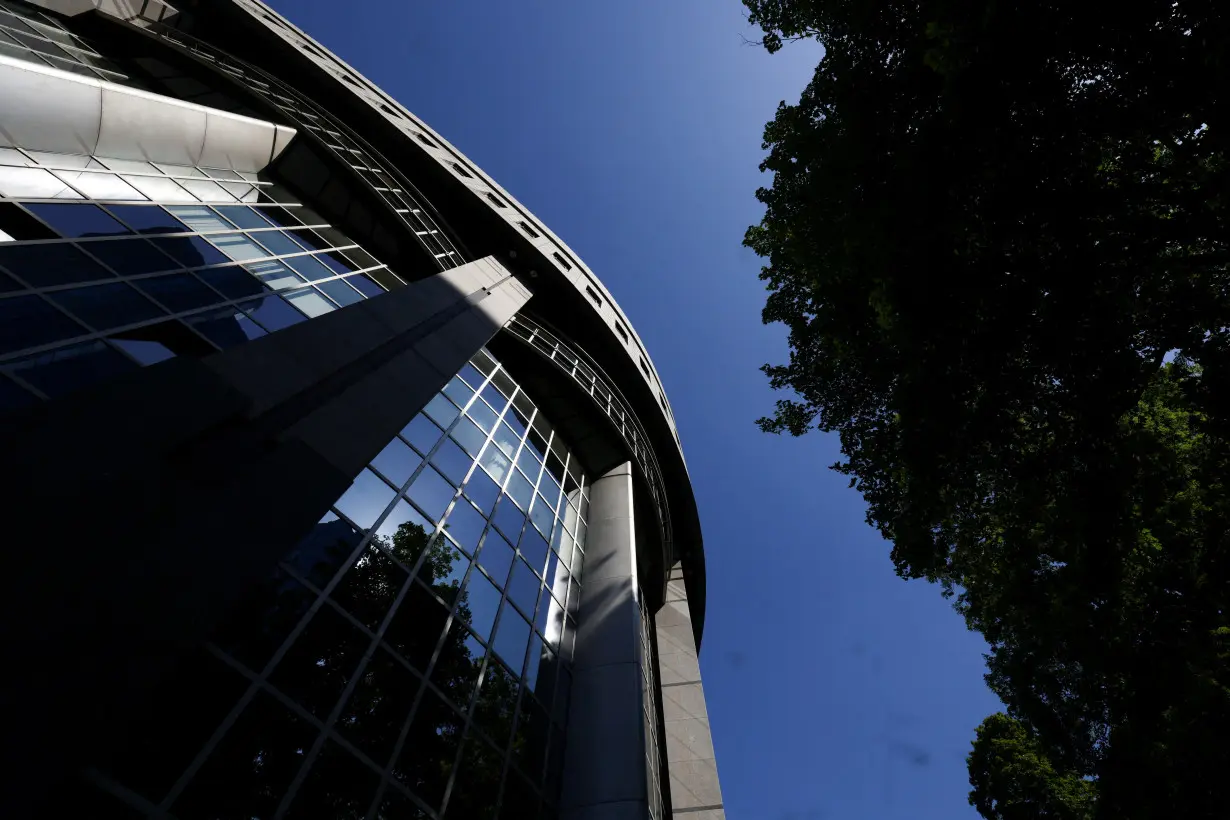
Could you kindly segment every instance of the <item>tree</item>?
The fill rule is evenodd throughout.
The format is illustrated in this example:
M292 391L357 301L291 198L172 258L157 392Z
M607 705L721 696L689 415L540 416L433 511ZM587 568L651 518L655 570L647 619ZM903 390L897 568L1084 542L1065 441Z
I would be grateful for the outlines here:
M986 718L978 729L972 752L968 759L973 789L969 801L984 817L996 820L1016 820L1020 818L1046 818L1050 820L1088 820L1092 817L1093 783L1069 772L1059 772L1047 757L1045 750L1021 723L1002 713L997 713Z
M990 645L988 682L1056 769L1096 781L1098 815L1130 817L1217 812L1228 796L1219 771L1230 769L1230 756L1216 739L1230 713L1226 643L1228 589L1226 471L1230 437L1230 283L1226 199L1226 25L1210 4L1165 2L1016 5L943 2L856 4L817 0L745 0L771 52L793 37L817 37L826 54L796 105L781 105L764 133L772 185L757 192L767 211L745 242L768 260L765 319L789 328L790 361L764 367L774 388L793 391L761 425L770 432L837 431L845 459L837 465L868 502L868 520L890 540L899 575L936 581Z

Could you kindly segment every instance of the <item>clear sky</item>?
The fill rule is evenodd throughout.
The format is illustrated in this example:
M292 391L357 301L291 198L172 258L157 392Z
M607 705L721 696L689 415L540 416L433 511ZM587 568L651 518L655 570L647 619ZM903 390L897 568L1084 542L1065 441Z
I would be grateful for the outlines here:
M770 410L774 397L757 367L786 357L785 330L759 323L764 297L757 258L740 246L744 229L758 219L762 127L781 99L796 100L822 52L813 44L796 44L773 56L742 41L754 38L737 0L526 0L450 0L442 2L275 0L275 6L439 131L561 236L605 282L645 341L672 401L699 503L708 565L708 613L701 662L728 818L732 820L947 820L977 817L966 801L965 754L977 723L998 706L982 681L984 643L970 632L935 588L895 577L886 545L864 522L864 503L829 466L838 456L835 437L778 438L759 433L753 421Z

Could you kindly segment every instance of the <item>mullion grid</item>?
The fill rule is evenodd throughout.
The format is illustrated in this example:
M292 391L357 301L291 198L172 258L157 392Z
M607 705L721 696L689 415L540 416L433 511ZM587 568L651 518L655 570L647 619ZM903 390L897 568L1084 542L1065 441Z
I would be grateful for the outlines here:
M465 621L458 623L461 595L450 604L432 593L437 601L450 607L445 624L433 647L431 658L422 670L382 643L386 630L409 594L415 587L419 569L430 551L426 548L418 558L415 567L407 567L387 552L381 552L407 571L407 576L376 631L372 631L333 598L333 594L356 563L375 543L376 533L400 501L405 501L427 520L432 519L406 494L423 470L432 468L432 459L475 402L483 401L482 392L503 368L495 362L492 371L476 386L468 385L473 391L450 424L443 429L410 476L403 482L391 500L323 588L319 588L287 562L280 562L280 568L314 595L311 605L260 670L253 670L216 645L208 644L209 651L250 682L249 686L161 802L158 812L167 813L257 694L268 693L316 731L317 736L281 801L276 817L281 817L292 803L325 743L333 741L379 776L380 780L368 812L369 817L379 807L390 787L409 799L432 817L438 817L435 810L402 784L392 774L424 697L429 691L452 705L450 697L433 683L431 678L444 644L455 629L463 627L470 636L474 635ZM270 677L320 610L329 607L370 640L354 671L326 718L322 720L270 682ZM389 652L402 669L408 669L418 684L418 688L387 761L382 764L373 760L338 731L336 724L373 655L379 651ZM500 606L488 636L482 640L485 650L474 686L469 694L469 703L462 705L460 740L445 790L441 811L446 811L469 743L491 743L486 733L474 720L480 697L493 662L498 662L493 643L511 601L506 580L496 585L500 588ZM516 674L518 693L510 736L499 750L502 757L501 776L496 809L503 796L504 785L509 777L520 777L520 766L510 759L511 744L521 730L526 664L535 660L528 657L532 641L527 646ZM473 471L483 469L475 455L441 518L435 523L431 538L446 537L444 526L456 504L470 502L462 500L465 485ZM531 403L533 409L504 478L498 485L500 489L499 503L511 503L511 497L505 492L520 448L528 446L527 440L540 411ZM496 446L493 435L521 389L514 383L513 396L501 394L503 401L491 430L485 436L483 448ZM476 547L469 549L472 553L461 589L466 589L474 573L479 572L478 556L492 525L489 518ZM547 743L535 778L531 781L537 791L543 788L549 747ZM555 599L540 577L539 606L548 606ZM564 527L563 518L567 496L559 498L560 510L555 514L554 527ZM330 512L359 530L358 526L338 509ZM543 641L557 659L561 659L563 635L558 649ZM578 485L578 497L588 489L582 473ZM565 449L565 470L570 466L571 451ZM553 431L547 442L548 453L556 439ZM545 459L534 492L547 469ZM534 525L527 516L521 532ZM560 663L554 672L562 678L564 666ZM581 510L577 507L578 531L582 525ZM554 718L551 704L544 704L545 711ZM529 619L532 630L537 631L532 613ZM569 629L573 628L569 618L562 613ZM389 482L376 468L375 472L384 482ZM583 560L579 549L574 561ZM555 603L565 611L566 604Z
M370 280L373 273L389 274L387 267L379 264L365 267L348 260L344 265L356 269L347 273L338 273L323 258L333 253L363 250L358 244L328 242L321 231L332 227L309 218L301 225L281 226L272 216L273 224L258 228L221 227L210 230L190 230L146 235L126 224L125 217L111 210L113 206L154 208L203 207L229 225L229 220L202 202L162 203L141 200L90 199L79 191L83 199L25 198L13 203L18 206L42 204L96 206L133 233L93 238L62 238L19 241L23 245L64 245L75 248L112 276L58 285L35 286L17 272L1 268L23 288L0 295L0 299L35 295L53 310L80 324L88 332L0 355L0 367L33 357L39 357L93 342L101 342L109 349L138 364L143 364L121 346L109 341L111 337L140 327L178 320L186 332L209 350L219 348L187 320L216 311L233 310L240 312L251 309L256 300L278 294L309 289L326 300L326 304L341 306L320 286L340 279L348 280L364 274ZM105 242L123 241L148 243L149 239L180 239L196 236L206 238L227 235L241 235L259 242L262 235L281 234L294 237L304 236L304 241L314 245L306 236L312 233L330 246L325 249L304 248L294 253L275 254L259 245L269 255L247 259L188 266L171 256L166 256L167 267L148 273L131 274L115 269L91 250ZM84 319L75 316L44 294L123 282L136 282L184 272L208 290L217 294L217 301L205 306L174 310L154 296L142 290L141 295L163 311L163 315L134 323L97 328ZM331 271L329 276L309 278L295 269L301 284L275 290L262 283L265 294L254 293L237 298L228 297L196 275L197 271L236 268L251 273L245 266L267 262L302 258L314 256ZM71 163L96 162L93 158L57 160L44 154L34 155L11 147L5 157L20 157L25 166L49 170L119 174L106 169L73 168ZM258 203L230 201L217 205L254 209L263 215L267 207L287 209L292 213L303 206L293 201ZM223 169L216 169L214 178L181 174L172 176L160 168L144 176L189 180L206 179L216 182L234 182ZM47 394L11 370L6 370L5 376L36 397L46 400ZM56 228L29 208L21 207L24 213L54 233ZM250 179L256 175L244 175L244 184L269 186L273 183ZM171 210L166 210L177 222L184 218ZM366 298L362 291L355 287L358 298ZM286 302L299 314L298 307Z
M60 25L55 19L36 9L29 8L6 2L0 4L0 26L11 32L36 37L64 51L68 56L58 58L62 61L82 67L99 78L109 81L126 80L128 76L118 71L97 66L92 59L111 64L80 38ZM56 64L57 54L45 54L25 45L21 38L11 38L20 44L20 48L38 61L63 70L72 70ZM48 30L63 35L63 39L52 35ZM76 52L85 55L87 59L81 59Z
M377 171L390 179L398 178L372 159L371 152L364 149L342 124L296 91L270 76L178 31L161 30L162 37L196 55L227 69L231 75L248 82L255 73L267 81L253 84L252 88L267 99L299 126L311 132L334 152L345 155L347 163L354 167L353 161L360 161L362 166ZM463 260L459 252L445 236L432 218L406 190L375 185L363 178L411 228L419 240L443 270L462 264ZM334 137L338 144L331 144L325 136Z
M661 470L634 413L618 393L585 364L559 339L518 313L505 327L515 336L538 351L574 380L595 402L614 424L648 479L646 483L654 503L665 548L669 554L672 548L672 533Z
M660 820L663 813L657 709L658 688L655 679L653 661L653 646L651 638L651 615L646 608L644 591L638 588L638 606L640 626L640 661L642 677L642 699L643 717L642 728L644 733L647 774L648 804L652 820Z

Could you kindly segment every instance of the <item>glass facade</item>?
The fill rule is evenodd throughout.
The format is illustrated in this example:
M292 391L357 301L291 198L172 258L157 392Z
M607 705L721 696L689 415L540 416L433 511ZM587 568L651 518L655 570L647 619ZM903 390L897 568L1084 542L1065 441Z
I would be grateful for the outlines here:
M57 18L25 4L0 0L0 55L36 63L102 80L125 83L128 77L79 37L67 30Z
M129 369L179 355L203 355L241 343L404 284L398 276L274 182L249 172L0 148L0 385L0 409L56 396Z
M363 817L374 804L379 817L550 817L559 791L576 606L580 595L588 499L586 475L571 452L508 373L484 351L479 353L375 459L271 578L244 600L203 651L180 668L123 756L91 773L98 786L136 806L158 807L178 818L270 817L283 805L287 816Z

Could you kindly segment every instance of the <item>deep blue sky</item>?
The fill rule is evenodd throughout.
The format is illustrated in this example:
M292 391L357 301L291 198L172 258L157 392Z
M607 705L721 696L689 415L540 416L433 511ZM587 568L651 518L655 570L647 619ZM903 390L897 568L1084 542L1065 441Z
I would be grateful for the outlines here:
M886 545L864 522L864 503L829 466L838 456L834 437L778 438L759 433L752 422L770 409L774 398L757 366L786 357L785 330L759 323L764 297L757 258L740 246L744 229L759 218L761 130L780 100L796 100L821 53L815 44L796 45L773 57L741 40L752 37L737 0L622 0L618 2L463 0L436 3L369 0L340 5L334 0L279 0L278 9L424 119L542 219L582 257L613 293L648 346L673 404L697 496L706 539L709 599L702 667L728 818L732 820L948 820L977 817L966 801L965 755L976 724L998 704L982 683L984 643L968 631L935 588L895 577Z

